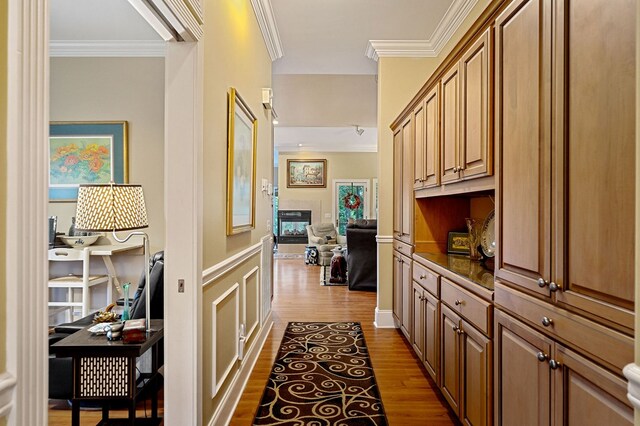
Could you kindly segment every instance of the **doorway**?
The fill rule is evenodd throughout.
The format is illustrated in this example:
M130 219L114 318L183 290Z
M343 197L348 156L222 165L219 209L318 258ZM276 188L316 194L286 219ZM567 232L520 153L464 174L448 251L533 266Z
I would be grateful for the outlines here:
M370 212L370 202L369 179L335 179L333 182L332 201L333 205L333 219L340 235L346 235L346 227L349 222L359 219L365 219L369 218Z

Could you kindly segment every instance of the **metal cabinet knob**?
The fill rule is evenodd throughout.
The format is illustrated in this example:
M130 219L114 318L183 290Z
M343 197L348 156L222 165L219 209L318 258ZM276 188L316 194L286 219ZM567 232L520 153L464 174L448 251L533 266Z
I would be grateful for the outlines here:
M537 357L537 358L540 362L544 362L548 359L548 355L543 352L538 352Z
M561 365L558 361L551 359L549 362L549 364L550 368L554 370L558 369Z
M541 322L543 326L548 327L553 324L553 320L545 316L545 317L542 318Z
M455 173L459 172L458 171L458 167L455 167L451 170Z
M548 285L548 281L544 280L543 278L539 278L537 282L539 287L542 288L543 288Z
M551 292L557 292L555 291L559 290L559 286L554 282L550 282L549 284L549 288Z
M457 333L459 331L459 327L458 326L454 326L452 327L453 331Z
M426 275L423 274L419 276L419 279L422 280L426 278Z
M457 306L462 305L463 303L463 301L459 300L455 300L454 303Z

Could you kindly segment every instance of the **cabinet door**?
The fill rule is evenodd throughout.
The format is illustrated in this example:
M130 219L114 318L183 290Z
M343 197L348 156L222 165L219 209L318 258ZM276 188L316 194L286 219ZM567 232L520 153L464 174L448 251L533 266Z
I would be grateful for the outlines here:
M411 324L412 322L412 284L411 259L401 255L402 281L402 323L401 328L408 341L411 342L412 330Z
M552 341L529 327L496 309L495 320L494 340L496 347L494 363L495 373L495 390L494 397L496 425L538 426L551 424L551 370L547 361L552 352Z
M424 363L425 367L432 378L438 385L440 384L439 363L439 343L440 339L439 328L439 300L425 290L424 294L425 298L423 307L424 311L424 333L425 337L424 354Z
M412 241L411 235L412 231L414 197L413 186L413 149L414 145L413 138L413 125L411 117L403 123L402 136L403 156L402 177L402 220L401 239L411 245Z
M633 410L626 396L627 388L625 380L612 374L601 367L587 360L576 353L556 343L556 349L554 358L561 366L555 370L554 378L556 395L554 399L555 409L555 425L577 425L592 426L606 425L629 426L633 425Z
M490 29L487 29L483 35L466 51L460 61L461 101L460 160L459 164L462 178L480 177L492 174L492 146L489 135L489 67L491 51L490 46Z
M510 282L549 297L549 289L537 287L538 278L550 280L550 222L551 208L550 176L549 73L550 52L549 37L550 13L549 0L514 0L496 20L496 49L495 134L497 158L496 205L496 276Z
M423 307L424 303L423 301L425 292L421 286L414 281L412 284L413 315L412 326L412 338L411 342L416 354L421 361L424 359L424 311Z
M402 133L402 126L394 134L394 186L393 201L394 205L393 226L394 236L398 238L402 237L402 208L403 204L402 189L403 167L403 156Z
M554 215L554 232L559 248L566 234L565 249L556 251L554 280L563 289L556 294L558 302L598 315L607 321L633 330L634 278L635 170L635 88L636 84L635 47L636 2L632 0L593 0L578 3L565 0L557 2L556 56L554 77L557 83L554 117L554 134L557 144L554 182L560 206L565 199L564 212L560 207Z
M458 172L459 163L459 104L460 100L459 85L459 68L457 64L442 76L442 84L441 105L442 111L441 120L441 139L440 144L441 170L441 184L450 183L459 180L460 176Z
M402 261L401 257L398 252L394 251L393 258L393 314L396 321L399 326L402 322Z
M490 340L465 321L462 321L462 329L461 378L462 384L461 388L460 417L463 423L467 425L484 426L490 424L490 417L489 396L491 392L491 381L492 363L491 344Z
M439 117L440 117L439 101L440 95L439 84L436 84L434 88L427 94L424 107L425 121L424 125L425 129L425 145L423 158L424 164L424 168L423 183L424 187L430 187L438 185L440 176L439 173L440 156L439 149L440 125Z
M441 304L441 314L440 318L441 328L441 354L440 358L441 376L441 390L445 398L455 412L459 414L460 392L460 335L458 332L460 325L460 317L443 304Z
M425 180L424 167L425 163L424 158L425 146L426 142L425 137L425 113L424 102L421 102L415 109L413 113L414 145L414 176L413 174L414 189L421 189Z

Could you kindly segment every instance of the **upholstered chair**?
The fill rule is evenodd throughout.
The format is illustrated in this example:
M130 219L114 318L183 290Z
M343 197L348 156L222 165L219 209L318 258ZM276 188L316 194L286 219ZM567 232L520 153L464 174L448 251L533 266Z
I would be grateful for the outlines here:
M321 265L326 266L330 265L330 261L333 254L331 250L340 245L346 245L346 237L338 234L335 227L332 223L319 223L321 224L307 225L308 245L315 246L318 250L318 264Z

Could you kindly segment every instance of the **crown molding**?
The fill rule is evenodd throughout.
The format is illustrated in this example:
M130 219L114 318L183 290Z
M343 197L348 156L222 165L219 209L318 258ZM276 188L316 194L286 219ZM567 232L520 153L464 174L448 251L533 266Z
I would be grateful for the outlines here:
M366 49L365 54L367 57L376 61L381 57L437 57L468 15L477 2L477 0L454 0L434 31L429 40L370 40Z
M50 40L49 53L51 57L165 57L166 42L161 40L121 40L117 41L85 40Z
M275 61L283 56L283 50L272 7L271 0L251 0L252 5L271 60Z

